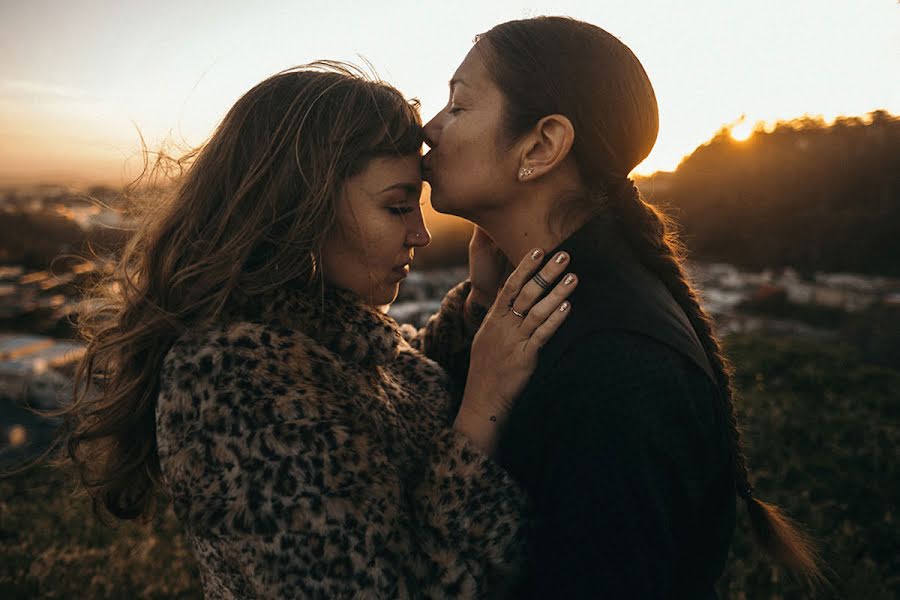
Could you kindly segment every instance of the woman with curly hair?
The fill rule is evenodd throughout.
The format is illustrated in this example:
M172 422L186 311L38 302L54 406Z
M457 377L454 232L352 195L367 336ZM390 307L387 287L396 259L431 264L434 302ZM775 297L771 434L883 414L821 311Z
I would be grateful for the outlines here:
M381 310L394 299L417 248L430 242L420 209L422 128L417 108L391 87L335 63L315 63L267 78L241 97L206 144L186 158L187 170L159 195L126 249L107 291L106 304L84 323L90 341L80 369L76 401L68 410L68 453L96 504L123 520L148 516L157 489L169 495L197 557L206 598L310 597L401 598L499 596L521 564L528 499L493 457L497 433L535 366L537 353L569 314L567 297L577 284L563 252L540 271L542 251L532 248L506 282L487 316L472 310L469 280L452 289L423 330L398 325ZM480 234L472 241L473 256L491 256L491 248ZM546 294L533 277L559 284ZM473 260L473 279L486 279Z

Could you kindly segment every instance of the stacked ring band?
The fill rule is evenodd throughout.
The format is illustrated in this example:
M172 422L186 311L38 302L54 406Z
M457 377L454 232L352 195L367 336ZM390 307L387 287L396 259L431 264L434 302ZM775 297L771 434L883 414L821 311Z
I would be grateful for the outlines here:
M543 278L538 272L531 279L540 287L545 290L549 289L550 283Z

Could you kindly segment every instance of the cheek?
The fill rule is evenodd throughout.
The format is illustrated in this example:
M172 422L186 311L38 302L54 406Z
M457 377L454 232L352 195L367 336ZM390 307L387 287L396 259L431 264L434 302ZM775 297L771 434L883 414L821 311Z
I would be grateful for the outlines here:
M455 156L465 162L474 164L482 160L484 152L483 143L483 132L479 130L479 125L475 122L470 123L460 123L451 133L452 144L450 144L449 150Z
M361 262L375 266L379 261L379 256L385 253L385 248L392 242L390 219L384 217L380 215L370 215L367 219L365 223L360 229L356 243L362 256L360 258Z
M338 221L327 237L323 249L323 261L326 277L335 283L345 287L359 279L365 270L368 246L365 228L357 224L365 222L361 216L352 214L348 207L341 207L338 216Z
M498 149L489 135L481 134L458 139L458 143L452 150L451 167L447 170L445 182L448 187L444 189L452 196L457 196L457 200L463 202L468 201L482 203L498 193L498 185L503 178L502 174L505 170L502 151Z
M354 249L352 245L352 238L339 228L335 228L327 237L323 246L322 262L326 278L334 283L342 283L348 271L352 270L354 259Z
M384 275L384 271L392 269L405 241L405 227L401 219L391 215L383 215L376 212L360 216L360 226L351 232L347 231L342 237L341 254L344 258L344 272L354 272L355 276L363 280L379 279Z
M503 150L498 147L492 133L491 123L474 120L470 123L462 124L455 130L451 132L452 143L448 145L447 153L460 172L465 172L464 178L461 174L454 174L464 180L481 180L497 173L504 156Z

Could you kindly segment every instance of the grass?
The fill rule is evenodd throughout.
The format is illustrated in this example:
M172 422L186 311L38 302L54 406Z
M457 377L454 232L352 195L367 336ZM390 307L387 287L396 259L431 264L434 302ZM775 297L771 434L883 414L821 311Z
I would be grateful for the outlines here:
M814 595L796 581L768 563L753 546L742 506L730 563L719 585L720 596L731 598L839 598L875 600L900 597L900 536L895 522L900 494L900 465L896 458L900 440L900 371L862 363L855 350L753 336L731 337L726 349L738 367L735 380L740 393L738 405L744 427L747 450L758 496L782 507L815 538L826 564L832 587Z
M771 566L751 544L742 507L732 554L719 586L720 597L740 599L862 598L874 600L900 597L900 535L896 524L900 479L900 463L895 459L900 442L900 370L868 365L850 348L816 346L792 340L743 335L728 339L727 350L738 368L736 378L747 449L758 495L783 507L812 534L817 541L830 572L832 587L814 595L783 571ZM93 517L87 500L71 496L71 486L63 475L45 468L0 481L0 598L58 598L81 597L139 598L200 598L199 578L189 547L169 508L147 526L131 524L105 525Z
M132 523L104 524L93 515L89 501L71 494L72 483L61 473L45 466L14 478L0 480L0 598L120 598L125 599L202 598L196 566L188 544L170 508L158 515L152 523L143 526Z

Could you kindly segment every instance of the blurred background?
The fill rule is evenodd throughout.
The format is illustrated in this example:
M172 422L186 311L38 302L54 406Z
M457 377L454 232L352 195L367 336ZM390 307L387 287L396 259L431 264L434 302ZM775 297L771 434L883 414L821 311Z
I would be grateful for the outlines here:
M84 348L76 333L78 316L92 308L81 296L110 266L133 224L122 190L142 169L141 148L182 150L202 144L237 98L254 84L281 69L325 57L371 65L381 77L420 102L425 121L441 109L448 96L447 81L477 35L500 21L546 14L568 15L597 24L620 37L641 59L656 89L661 115L660 137L651 155L632 173L645 197L675 218L690 255L690 268L733 361L750 462L761 497L780 503L818 539L834 585L816 598L900 598L900 468L896 456L900 441L900 50L900 7L894 0L671 1L437 2L216 2L160 0L130 3L35 1L0 4L0 468L9 469L45 449L59 423L30 410L54 408L70 394L73 369ZM38 468L0 478L0 597L201 597L196 569L182 532L168 509L147 525L102 524L63 472ZM426 216L435 241L420 252L391 314L400 321L419 322L436 308L443 293L464 276L470 223L432 211L425 188ZM731 559L718 591L725 598L807 598L814 594L760 558L740 522Z

